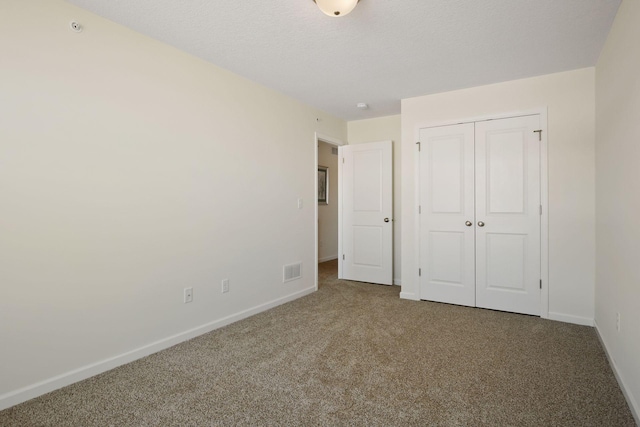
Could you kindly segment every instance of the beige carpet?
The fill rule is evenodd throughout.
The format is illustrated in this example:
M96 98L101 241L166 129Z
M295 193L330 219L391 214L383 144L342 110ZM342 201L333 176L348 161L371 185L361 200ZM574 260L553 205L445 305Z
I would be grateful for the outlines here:
M0 426L215 426L219 425L274 426L281 425L460 426L634 426L634 421L593 329L526 316L425 302L399 300L399 288L336 280L336 262L321 264L321 286L318 292L114 370L0 412Z

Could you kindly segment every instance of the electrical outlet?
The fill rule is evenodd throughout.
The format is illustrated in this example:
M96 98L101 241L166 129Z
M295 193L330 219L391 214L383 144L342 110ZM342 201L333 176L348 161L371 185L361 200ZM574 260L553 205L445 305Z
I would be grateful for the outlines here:
M620 314L618 311L616 314L616 328L617 332L620 332L621 326L621 319Z
M193 288L191 287L187 287L189 288L184 288L184 303L189 303L193 302Z
M222 282L222 293L226 293L229 292L229 279L223 279Z

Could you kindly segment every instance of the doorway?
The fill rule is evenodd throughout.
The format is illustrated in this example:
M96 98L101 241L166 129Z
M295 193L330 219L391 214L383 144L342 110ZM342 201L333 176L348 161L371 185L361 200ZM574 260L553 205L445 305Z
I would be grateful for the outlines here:
M318 178L317 182L318 190L317 207L318 217L317 221L318 231L318 263L334 260L338 258L338 149L335 145L327 143L323 141L318 141Z
M316 186L317 200L315 204L315 249L316 253L315 274L315 288L318 289L318 262L326 262L338 258L339 278L378 284L393 285L393 220L392 216L393 190L392 141L382 141L346 146L341 141L316 134ZM337 240L337 252L335 245Z
M338 200L339 195L338 182L338 147L344 145L342 141L325 135L315 134L315 147L316 145L314 176L316 197L314 202L315 210L315 289L318 290L318 263L327 262L338 258Z

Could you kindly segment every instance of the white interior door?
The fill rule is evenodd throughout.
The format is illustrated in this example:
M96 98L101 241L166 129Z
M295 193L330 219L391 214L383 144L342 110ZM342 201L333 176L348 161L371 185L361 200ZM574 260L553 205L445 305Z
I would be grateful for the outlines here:
M420 293L422 299L471 306L475 306L475 275L474 196L474 123L423 129L420 132L420 254L421 258Z
M540 188L540 141L536 130L540 129L540 118L536 115L481 122L476 123L476 270L476 305L480 307L536 315L540 315L540 223L541 219Z
M533 115L424 129L420 130L421 151L419 156L420 244L420 295L421 299L535 315L540 315L541 295L540 285L541 265L540 143L539 139L540 115Z
M339 171L340 201L339 210L339 240L340 246L339 277L343 279L390 285L392 284L393 268L392 248L393 240L392 206L393 198L392 173L392 141L340 146L339 151L340 164Z

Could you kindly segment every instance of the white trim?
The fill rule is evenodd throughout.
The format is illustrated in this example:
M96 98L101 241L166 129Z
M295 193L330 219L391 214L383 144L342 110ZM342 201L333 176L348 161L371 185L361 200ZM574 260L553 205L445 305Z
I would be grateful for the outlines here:
M401 279L397 278L394 278L393 280L393 284L397 286L402 286L402 284Z
M344 160L343 151L339 146L338 151L338 193L337 197L338 205L338 278L341 279L343 278L343 268L344 252L342 239L343 231L343 223L342 219L343 211L343 200L342 202L343 192L342 188L343 182L343 164Z
M321 263L333 260L338 259L338 255L337 254L335 255L329 256L321 258L318 259L318 263Z
M549 212L548 179L548 108L546 106L540 108L515 112L494 114L462 119L436 122L429 122L423 125L418 125L415 129L415 142L419 141L420 130L426 128L446 126L460 124L526 116L539 115L542 132L542 140L540 154L540 199L542 206L541 229L541 269L540 273L542 282L540 313L540 318L550 318L549 307L549 253L548 249L549 239ZM420 295L420 277L417 272L420 267L420 217L418 210L420 203L420 170L419 155L415 155L414 165L415 187L414 192L415 208L415 227L418 237L414 240L416 268L415 274L417 286L416 294ZM563 318L574 318L574 316L567 316L555 313ZM590 320L585 318L575 317L576 320L583 321ZM566 320L571 323L585 324L576 321ZM564 321L560 319L552 319Z
M289 295L205 324L186 331L104 360L96 362L23 388L0 395L0 411L39 396L91 377L168 348L180 343L267 310L315 292L315 288L308 288Z
M315 261L314 266L314 287L317 292L318 288L318 262L324 262L319 259L319 254L318 247L319 243L318 228L318 207L317 198L318 190L317 185L318 145L320 141L333 145L338 146L346 145L343 141L317 132L314 133L314 162L315 164L312 170L313 174L314 190L313 198L314 210L314 257ZM337 196L339 201L340 195L340 178L338 184L338 192ZM340 240L339 242L339 253L341 253ZM340 200L339 202L339 218L340 216ZM340 226L340 220L339 223L339 234L341 233ZM340 268L340 262L339 264L339 270Z
M594 326L594 319L592 318L571 315L560 313L553 312L549 312L547 319L551 320L580 325L587 326Z
M334 138L317 132L315 133L316 137L316 142L321 141L332 145L339 146L348 145L341 140L336 138Z
M630 392L619 371L619 369L606 344L605 340L600 332L598 324L594 320L594 324L597 336L603 348L616 379L627 402L630 410L635 420L636 425L640 426L640 406L633 396Z
M540 315L541 318L549 318L549 218L548 163L548 128L547 107L539 109L541 128L543 131L541 136L540 167L540 202L542 205L542 211L540 227L541 268L540 272L542 281Z
M314 268L314 289L318 291L318 274L319 252L318 248L319 244L319 231L318 222L319 218L317 196L318 192L317 173L318 158L319 138L318 133L315 131L314 138L314 167L311 169L313 173L314 191L313 195L314 217Z
M421 277L419 273L421 266L420 262L421 258L420 249L420 223L421 225L420 208L421 203L420 196L420 158L421 144L417 144L420 140L420 132L421 126L419 126L415 129L414 138L414 175L415 179L414 184L414 229L416 232L414 235L414 270L412 273L415 279L415 293L405 292L401 292L400 297L405 299L416 300L420 300L421 284Z
M400 292L400 298L403 299L409 300L418 301L420 300L417 294L416 293L408 292Z

